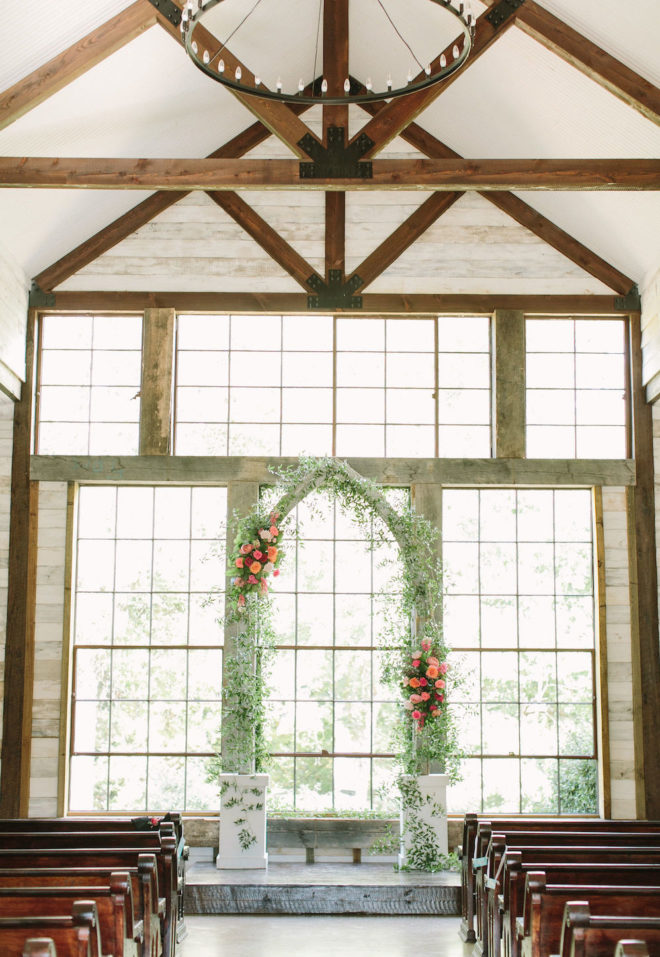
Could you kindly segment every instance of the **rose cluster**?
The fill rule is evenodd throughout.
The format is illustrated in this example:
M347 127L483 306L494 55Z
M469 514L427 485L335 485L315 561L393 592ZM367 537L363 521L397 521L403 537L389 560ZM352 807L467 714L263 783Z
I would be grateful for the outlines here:
M426 721L439 716L445 699L445 676L448 669L447 664L439 660L437 650L432 647L432 642L425 638L421 643L421 649L413 652L411 656L411 663L405 668L402 682L405 699L404 707L409 711L419 730L423 728Z
M280 533L276 523L280 515L276 512L272 512L269 517L269 527L256 529L252 540L242 542L239 537L236 544L237 555L233 558L231 568L233 574L237 569L239 574L231 580L233 587L238 596L238 607L244 606L246 602L246 594L253 592L266 595L268 588L267 578L271 575L276 578L279 574L278 566L282 553L276 544Z

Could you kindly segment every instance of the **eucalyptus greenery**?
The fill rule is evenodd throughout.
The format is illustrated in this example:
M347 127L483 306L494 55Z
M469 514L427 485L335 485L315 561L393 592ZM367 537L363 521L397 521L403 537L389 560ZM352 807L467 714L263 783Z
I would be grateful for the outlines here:
M256 530L267 525L271 513L276 512L283 539L294 532L290 516L298 503L315 490L330 491L358 525L370 533L374 519L384 524L383 534L394 537L399 549L398 559L387 556L382 561L394 564L396 576L392 594L382 596L387 605L386 623L378 641L383 651L383 680L400 688L405 666L409 663L411 650L427 638L442 661L449 653L442 636L441 618L442 596L442 571L437 549L438 532L427 520L410 509L396 510L380 486L356 472L346 462L332 458L301 457L297 466L273 471L276 481L268 496L242 518L234 516L235 548L229 558L231 564L239 552L241 543L253 539ZM247 594L245 605L231 609L222 624L231 625L223 688L223 752L211 768L211 773L261 771L266 767L268 755L264 742L264 727L268 669L275 642L270 594ZM440 770L456 781L461 754L450 709L444 708L419 731L402 703L402 707L393 744L399 759L402 783L404 776ZM430 857L437 862L438 854L429 849ZM235 576L233 563L228 572Z

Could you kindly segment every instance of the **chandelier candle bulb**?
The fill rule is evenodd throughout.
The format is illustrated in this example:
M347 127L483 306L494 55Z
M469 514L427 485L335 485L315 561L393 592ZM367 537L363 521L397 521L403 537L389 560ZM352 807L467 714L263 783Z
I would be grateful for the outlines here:
M210 61L210 55L208 50L205 50L203 54L203 62L207 65Z
M235 72L235 77L237 81L241 79L242 77L242 71L240 66L237 66Z
M368 77L366 83L366 88L368 91L372 91L373 87L373 83L371 77Z
M195 54L199 53L198 52L198 46L195 40L192 43L192 49Z
M442 68L446 67L447 62L445 54L441 54L439 62L440 62L441 69Z
M343 85L345 93L349 94L350 90L350 81L347 77L344 81L344 85Z
M225 64L223 59L220 59L218 63L218 71L219 73L223 73L225 69Z
M298 82L298 89L299 93L302 93L304 89L304 83L302 78L300 78Z
M452 52L455 60L459 58L460 52L458 45L454 45Z
M322 94L326 94L328 89L328 85L327 81L324 77L321 84L321 90Z

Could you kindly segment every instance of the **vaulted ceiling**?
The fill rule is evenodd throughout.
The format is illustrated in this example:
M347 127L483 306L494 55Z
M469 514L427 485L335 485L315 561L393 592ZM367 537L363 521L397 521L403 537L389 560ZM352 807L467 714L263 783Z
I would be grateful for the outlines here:
M307 280L315 273L323 280L333 263L349 277L357 270L369 292L480 292L529 290L568 293L626 292L660 264L660 175L650 166L644 189L576 190L577 176L568 190L540 189L524 167L505 181L514 191L418 190L412 172L408 189L337 193L299 190L293 182L286 191L157 192L158 177L143 181L145 189L40 189L48 180L27 163L29 189L7 186L0 190L0 242L42 289L107 289L312 291ZM367 123L378 148L373 160L533 159L642 160L660 157L660 11L656 0L640 0L624 6L617 0L525 0L499 32L485 20L487 10L503 0L478 2L477 56L435 97L420 98L415 111L404 96L383 124L355 106L347 119L351 137ZM0 43L0 157L200 159L229 144L220 157L242 157L245 167L260 171L264 160L301 157L295 142L305 126L322 139L324 119L316 106L297 119L288 107L268 113L201 75L187 58L177 35L148 0L67 0L66 11L49 0L27 0L21 6L20 32L5 30ZM287 47L290 20L282 16L249 66L262 69ZM17 182L17 164L0 162L0 184ZM473 187L465 164L453 168L458 185ZM614 164L613 168L637 187L635 166ZM390 7L405 19L406 0L391 0ZM255 126L255 118L269 123L279 137ZM370 43L378 47L378 34L370 21ZM352 55L351 71L360 69L359 57ZM402 134L390 141L387 128Z

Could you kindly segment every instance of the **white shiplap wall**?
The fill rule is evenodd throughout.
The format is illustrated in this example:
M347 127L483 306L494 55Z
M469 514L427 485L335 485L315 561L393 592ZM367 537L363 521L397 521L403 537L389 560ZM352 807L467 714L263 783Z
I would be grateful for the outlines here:
M660 395L660 267L648 277L641 291L642 307L642 342L643 364L643 381L647 391L647 401L655 401Z
M20 396L20 383L25 377L25 345L28 299L27 291L28 287L27 277L8 251L0 246L0 388L16 397Z
M6 631L8 584L9 532L12 452L14 402L0 391L0 706L4 696L4 670ZM0 738L3 732L0 724Z

